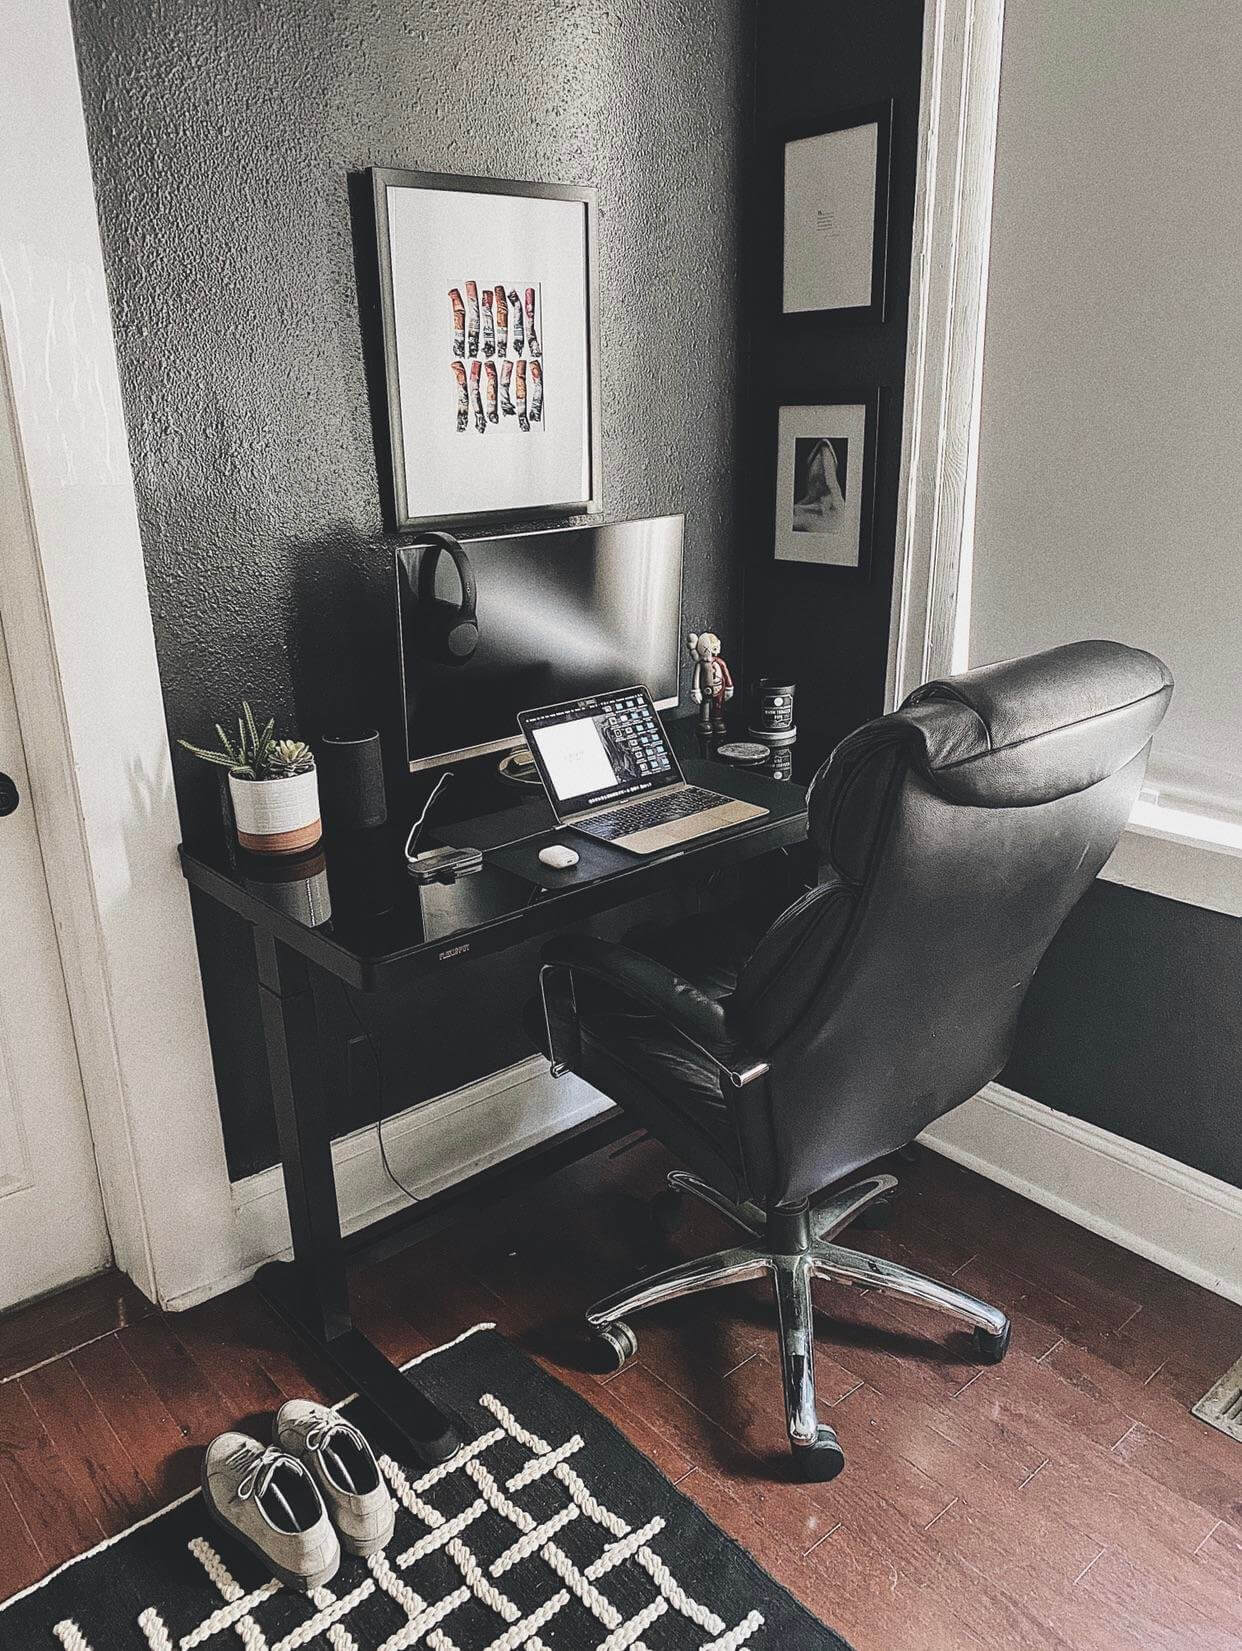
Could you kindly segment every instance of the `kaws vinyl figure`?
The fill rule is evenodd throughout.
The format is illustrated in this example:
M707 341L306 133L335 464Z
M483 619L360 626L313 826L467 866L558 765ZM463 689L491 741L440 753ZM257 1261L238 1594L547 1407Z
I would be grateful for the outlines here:
M691 690L692 700L701 707L699 726L702 731L714 730L719 731L724 729L724 704L733 697L734 690L733 681L726 663L720 655L721 641L713 632L689 633L688 648L695 661Z

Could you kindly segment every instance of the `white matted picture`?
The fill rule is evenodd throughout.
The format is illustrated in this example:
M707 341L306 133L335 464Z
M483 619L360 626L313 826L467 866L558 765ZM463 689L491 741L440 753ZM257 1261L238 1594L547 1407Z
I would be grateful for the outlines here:
M594 197L591 190L378 169L373 173L393 474L394 513L397 528L599 509L599 470Z
M884 319L891 136L893 106L891 101L844 118L832 127L791 134L784 141L783 207L784 211L782 308L784 313L830 312L849 318L879 321Z
M875 396L829 404L784 406L779 409L774 543L776 559L845 568L867 576L870 562L876 403Z

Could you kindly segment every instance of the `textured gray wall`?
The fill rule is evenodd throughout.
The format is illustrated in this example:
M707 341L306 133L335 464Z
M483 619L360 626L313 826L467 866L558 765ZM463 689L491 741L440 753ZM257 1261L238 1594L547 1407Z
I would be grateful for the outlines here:
M158 0L140 5L74 0L75 25L162 677L172 733L198 730L244 692L312 737L329 722L375 722L397 739L390 581L362 356L347 177L373 164L593 184L600 190L604 503L611 516L687 511L686 629L712 625L735 639L741 611L735 516L740 171L750 123L753 14L749 0L554 0L261 4L254 0ZM178 792L187 831L208 820L215 790L206 772L178 756Z
M374 164L595 185L599 192L604 504L611 517L687 512L683 629L715 627L737 644L741 577L736 529L740 198L752 114L753 0L522 0L258 3L254 0L73 0L78 51L162 679L172 734L198 731L243 693L312 737L330 724L380 723L392 758L400 739L390 578L360 332L349 180ZM529 1054L519 1012L536 970L533 952L476 966L472 980L408 1003L381 1031L387 1080L381 1097L371 1070L349 1076L343 1046L358 1028L338 992L321 983L337 1133ZM235 1176L274 1160L274 1138L245 926L199 902L199 936L226 1144ZM177 788L186 834L217 829L213 774L178 753ZM481 1038L473 1006L483 994L494 1008Z

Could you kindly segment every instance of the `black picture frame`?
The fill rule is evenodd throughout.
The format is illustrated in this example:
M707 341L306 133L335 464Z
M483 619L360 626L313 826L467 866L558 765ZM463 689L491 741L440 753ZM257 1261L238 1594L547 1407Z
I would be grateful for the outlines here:
M592 187L437 173L395 167L374 167L369 170L374 218L388 441L390 458L393 524L399 532L434 526L446 527L479 526L579 515L594 516L602 513L602 455L600 397L597 191ZM411 512L406 468L387 190L401 187L581 203L583 211L587 360L585 388L588 408L587 455L590 482L584 498L554 499L530 505L420 514Z
M812 568L817 576L863 584L869 583L872 575L876 497L876 470L882 388L829 387L814 402L802 399L781 401L771 419L770 452L772 485L768 495L773 516L771 565L780 568ZM863 408L862 484L860 497L856 564L840 564L821 561L813 557L778 556L779 513L782 506L781 470L783 459L780 429L782 409L805 409L823 407L859 407Z
M883 322L887 316L888 262L891 202L893 137L896 117L895 100L889 99L851 109L831 118L818 118L783 127L777 135L773 171L781 227L777 242L781 254L774 280L776 307L786 324L812 319L818 324L844 325ZM872 124L877 125L877 140L873 214L871 285L870 303L862 305L788 311L784 309L784 268L786 237L785 178L787 145L801 140L825 136Z

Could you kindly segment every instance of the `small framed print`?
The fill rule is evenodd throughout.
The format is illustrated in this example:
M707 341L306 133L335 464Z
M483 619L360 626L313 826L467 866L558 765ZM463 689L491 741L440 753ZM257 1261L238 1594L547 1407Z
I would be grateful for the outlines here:
M778 417L774 547L776 560L845 569L865 580L870 572L878 394L872 394L826 404L781 406Z
M893 102L861 109L825 128L823 123L785 135L783 150L783 249L782 308L784 314L827 313L843 319L882 321L885 315Z
M599 511L600 502L599 347L595 192L585 188L375 168L372 173L385 358L395 526L400 529Z

